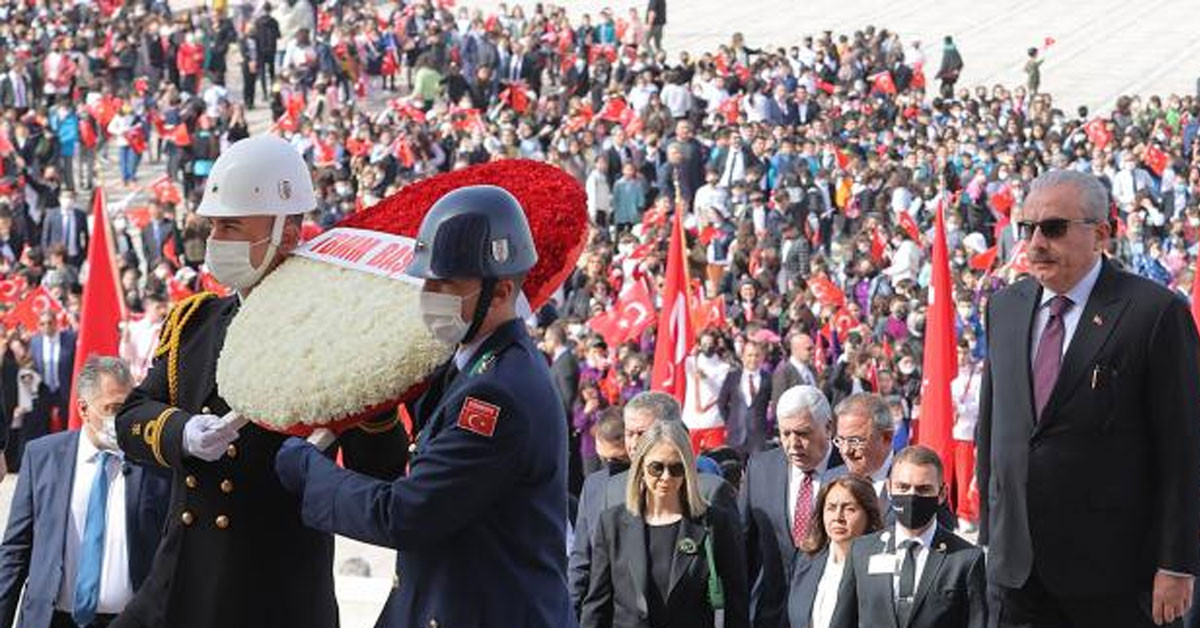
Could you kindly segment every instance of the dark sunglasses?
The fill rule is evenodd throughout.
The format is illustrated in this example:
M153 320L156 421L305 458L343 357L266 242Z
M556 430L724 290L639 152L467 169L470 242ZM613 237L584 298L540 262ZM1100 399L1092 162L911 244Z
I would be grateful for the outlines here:
M1040 221L1022 221L1017 223L1019 237L1024 240L1031 240L1035 231L1039 229L1044 237L1048 239L1057 239L1063 237L1071 224L1098 224L1096 219L1076 219L1052 218Z
M651 477L658 478L662 476L665 470L671 477L680 478L684 477L685 468L683 462L667 464L657 461L653 461L646 464L646 469Z

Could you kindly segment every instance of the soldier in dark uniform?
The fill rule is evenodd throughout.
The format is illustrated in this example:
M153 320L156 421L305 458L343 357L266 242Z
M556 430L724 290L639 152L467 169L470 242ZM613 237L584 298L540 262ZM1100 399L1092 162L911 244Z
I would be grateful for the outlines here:
M338 613L333 584L333 536L305 527L298 516L298 500L282 488L273 470L274 455L286 437L249 424L237 431L223 416L231 410L215 388L216 364L228 328L242 299L298 242L302 214L315 206L310 176L302 158L286 141L270 136L257 136L234 144L216 161L198 212L214 220L207 261L216 278L240 294L223 298L205 292L179 303L165 322L156 356L145 381L134 390L117 417L118 441L127 456L144 464L171 468L174 472L167 528L143 587L111 626L159 628L293 628L337 626ZM394 479L404 470L408 438L393 416L368 423L342 436L346 462L380 477Z
M498 186L468 186L449 193L437 202L423 220L410 273L426 280L421 297L422 320L436 337L458 347L455 357L434 376L434 385L417 401L412 414L422 427L408 477L388 483L338 468L304 440L291 439L281 447L275 464L284 486L302 496L302 518L308 526L398 550L394 586L377 627L562 628L575 624L567 593L565 570L567 506L565 417L545 362L514 312L523 278L538 258L524 213L516 199Z

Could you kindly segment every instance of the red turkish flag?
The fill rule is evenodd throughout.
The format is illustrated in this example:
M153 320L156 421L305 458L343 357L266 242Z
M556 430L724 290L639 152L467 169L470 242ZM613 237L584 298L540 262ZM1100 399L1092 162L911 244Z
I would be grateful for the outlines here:
M147 147L145 135L142 131L139 125L126 133L125 138L129 146L136 154L140 155L144 153Z
M679 402L683 404L687 382L685 371L685 362L695 341L687 293L689 282L687 274L685 242L682 224L682 212L677 210L674 214L669 242L664 289L662 295L662 308L657 327L658 335L656 341L653 367L651 375L651 389L671 393Z
M1029 274L1030 268L1028 257L1027 242L1021 239L1013 251L1010 260L1002 270L1014 273L1016 275Z
M94 148L97 144L98 140L93 120L89 119L80 119L79 124L80 141L86 148ZM0 141L7 141L6 135L0 133ZM2 149L0 149L0 154L4 154ZM11 151L11 144L9 144L10 149Z
M622 122L627 116L628 105L624 98L618 97L614 97L606 101L598 115L600 119L613 122Z
M457 422L458 427L489 438L493 436L500 414L499 406L468 396L465 401L460 412Z
M1084 128L1085 133L1090 142L1097 148L1104 149L1112 139L1112 134L1107 127L1106 121L1100 118L1096 118L1087 123Z
M402 166L406 168L411 168L415 163L415 155L411 143L406 136L402 135L396 138L390 148L393 155Z
M0 280L0 303L11 304L19 302L22 296L28 288L27 282L23 276L19 275L14 275L7 279Z
M623 333L619 325L619 315L615 312L611 310L606 310L588 320L586 325L595 332L601 335L607 345L612 346L616 346L622 342Z
M860 325L860 322L847 310L843 307L837 311L832 321L833 329L836 330L839 338L846 339L851 331Z
M180 123L173 126L170 130L168 139L178 147L186 147L191 145L191 137L187 125Z
M1056 39L1052 37L1047 36L1044 40L1043 48L1048 48L1052 46L1056 43Z
M162 244L162 256L173 264L174 268L179 269L182 265L178 253L176 245L176 241L174 237L170 237Z
M993 246L983 252L973 256L969 261L969 265L973 270L985 271L989 270L995 262L998 252L998 246Z
M835 85L820 79L815 80L815 87L819 90L827 93L832 95L835 91Z
M840 307L845 304L845 294L835 284L826 277L822 275L817 275L809 279L808 286L820 303L827 305Z
M653 321L655 309L653 301L644 281L632 281L618 299L615 308L617 316L617 324L622 333L623 337L619 342L623 342L632 339L637 339Z
M1004 215L1009 215L1015 202L1015 198L1009 185L1004 185L989 197L989 202L994 209Z
M719 107L720 113L724 116L726 123L733 124L737 122L740 110L741 100L741 95L727 98Z
M1193 318L1198 329L1200 329L1200 257L1198 257L1198 262L1194 267L1194 273L1192 282L1191 297L1191 310Z
M1169 164L1169 156L1161 149L1154 145L1147 147L1143 155L1143 162L1160 178Z
M885 260L887 242L885 237L879 228L875 228L871 237L871 244L870 255L875 264L882 264Z
M408 100L402 99L395 99L390 102L391 108L399 115L404 118L423 124L427 121L426 113L421 109ZM503 93L501 97L503 100Z
M899 225L910 238L919 243L922 241L921 233L914 219L910 213L902 210L898 212L898 221Z
M90 355L118 356L121 335L120 324L125 315L122 295L119 284L103 191L99 189L93 195L93 225L87 263L87 278L84 285L80 315L80 325L76 348L74 371L76 378ZM72 429L80 426L75 391L72 389L68 425Z
M15 148L10 139L7 130L0 130L0 157L6 157L14 152Z
M890 71L884 71L876 74L872 77L872 85L875 92L892 95L896 94L898 90L892 77Z
M336 160L336 145L332 142L318 140L314 141L314 162L317 167L329 167L335 164Z
M697 297L692 314L695 330L699 332L711 328L721 328L727 325L725 302L724 298L718 296L711 299Z
M923 362L920 417L920 428L917 435L917 443L931 447L941 457L946 472L944 480L947 485L953 485L954 467L952 428L954 421L954 407L951 395L951 383L956 375L955 327L949 263L945 233L943 211L938 211L932 253L932 277L930 285Z
M31 332L37 329L38 317L43 311L51 311L57 315L64 311L60 303L43 287L39 286L27 294L8 314L5 321L5 326L11 328L20 325Z
M499 95L499 100L503 103L511 108L519 114L524 114L529 108L530 100L524 81L517 81L509 84Z
M180 189L171 178L166 174L164 174L154 180L150 185L150 189L154 197L158 202L163 203L180 204L182 201L182 194Z

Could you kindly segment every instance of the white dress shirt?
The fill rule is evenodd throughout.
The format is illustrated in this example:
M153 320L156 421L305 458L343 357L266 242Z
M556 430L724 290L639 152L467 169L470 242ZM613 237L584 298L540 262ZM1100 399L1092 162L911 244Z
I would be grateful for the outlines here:
M936 520L930 522L925 529L916 536L897 522L894 527L897 567L893 575L893 594L898 600L901 571L900 566L906 552L900 545L905 541L911 539L918 540L919 548L916 553L915 560L914 597L920 584L923 570L925 566L937 527Z
M700 354L687 357L685 364L685 371L687 375L687 385L685 391L685 402L682 412L682 418L688 429L707 429L720 427L724 424L717 401L723 383L730 369L730 365L719 357Z
M53 336L45 335L42 336L42 362L45 373L42 373L43 379L51 392L55 392L59 389L60 385L58 374L60 355L60 337L57 333Z
M789 526L793 523L800 489L801 489L805 474L803 470L787 461L785 456L785 461L788 465L789 471L789 476L787 488L787 519ZM828 462L833 448L830 444L822 461L812 470L812 489L811 496L814 506L822 483L822 477L828 468Z
M754 400L754 396L762 389L762 374L759 372L744 371L741 383L741 390L746 407L752 406Z
M128 568L125 497L125 475L122 471L121 455L110 452L106 467L109 485L108 489L104 544L97 613L118 614L134 595ZM56 603L57 610L71 613L74 607L74 596L80 549L84 532L89 499L97 468L99 451L83 431L79 435L64 549L62 578Z
M1063 315L1064 331L1062 350L1064 357L1081 318L1084 308L1100 273L1102 262L1098 259L1095 264L1079 282L1064 295L1073 302ZM1047 289L1043 289L1041 297L1041 301L1034 322L1030 355L1031 368L1036 360L1038 346L1049 317L1049 309L1047 305L1057 294Z
M845 559L841 562L835 562L833 549L831 546L821 579L819 580L812 607L811 621L810 628L829 628L837 602L839 589L844 571Z
M888 479L891 469L894 452L890 451L881 467L870 474L870 478L877 494L882 496L884 488Z

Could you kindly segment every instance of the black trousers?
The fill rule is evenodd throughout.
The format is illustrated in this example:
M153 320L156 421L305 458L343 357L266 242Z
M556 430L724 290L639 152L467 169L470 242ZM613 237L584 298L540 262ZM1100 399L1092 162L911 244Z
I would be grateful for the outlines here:
M71 615L66 612L56 610L53 614L50 628L80 628L74 621ZM116 614L97 614L93 621L83 628L104 628L115 619Z
M1045 588L1036 574L1032 574L1021 589L1012 589L994 584L989 586L989 628L1156 628L1152 618L1151 591L1129 594L1064 597L1054 595ZM1179 619L1165 626L1180 628L1183 620Z

